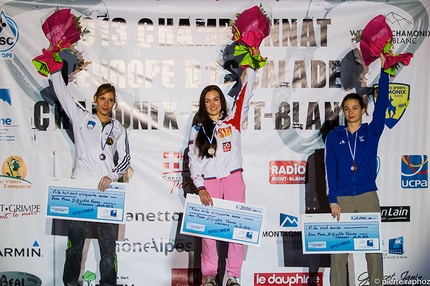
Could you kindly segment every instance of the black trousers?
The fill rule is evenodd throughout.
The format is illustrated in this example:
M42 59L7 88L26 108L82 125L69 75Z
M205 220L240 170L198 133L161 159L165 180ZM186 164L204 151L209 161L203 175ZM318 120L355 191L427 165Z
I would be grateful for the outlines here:
M63 279L64 285L79 285L77 281L81 270L82 252L90 223L85 221L71 221L68 230L68 247L66 251L66 259L63 274ZM116 225L107 223L96 223L99 238L98 239L101 257L99 267L101 275L100 286L116 286L117 276L116 238Z

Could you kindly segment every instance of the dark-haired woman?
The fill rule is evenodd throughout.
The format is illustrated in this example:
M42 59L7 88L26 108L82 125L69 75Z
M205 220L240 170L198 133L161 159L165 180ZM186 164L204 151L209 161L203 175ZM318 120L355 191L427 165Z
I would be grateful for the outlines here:
M110 184L125 175L130 165L129 143L126 130L117 120L111 117L112 109L117 105L115 88L110 84L103 84L99 86L93 98L95 103L96 113L91 113L77 105L75 99L68 91L60 71L51 75L55 92L59 101L72 123L75 143L75 155L73 172L71 178L76 179L93 179L98 181L98 189L103 192L107 189ZM66 251L66 259L64 267L63 278L64 285L78 286L79 275L81 270L82 252L89 224L85 221L71 221L68 230L68 247ZM101 257L99 266L101 275L100 286L106 286L117 285L116 228L115 224L105 223L97 223L98 239ZM117 163L114 162L114 156L118 157Z
M189 163L191 175L201 201L205 205L213 205L212 198L216 198L240 202L245 202L245 185L242 175L241 126L247 115L249 108L249 100L253 95L252 91L255 79L255 71L247 67L242 75L243 87L238 95L232 111L228 112L226 100L220 88L215 85L209 85L202 90L199 102L199 108L193 120L193 126L190 133L189 150ZM218 285L216 280L218 264L218 254L215 240L203 237L201 263L202 273L206 280L204 286L211 286ZM238 279L240 275L244 253L243 244L229 243L226 270L228 274L227 285L238 286Z
M385 58L381 53L381 70L378 87L378 96L376 101L371 123L362 123L362 116L367 110L367 104L359 94L353 93L346 95L341 104L345 119L346 125L339 126L329 133L326 140L325 155L327 190L330 207L333 218L340 219L341 212L347 213L362 212L380 212L380 206L377 194L376 178L377 174L377 152L379 139L384 129L385 121L385 115L388 104L389 76L383 69ZM331 254L331 273L330 278L332 286L342 286L347 285L346 269L348 254ZM367 267L370 286L381 286L383 278L382 253L366 253Z

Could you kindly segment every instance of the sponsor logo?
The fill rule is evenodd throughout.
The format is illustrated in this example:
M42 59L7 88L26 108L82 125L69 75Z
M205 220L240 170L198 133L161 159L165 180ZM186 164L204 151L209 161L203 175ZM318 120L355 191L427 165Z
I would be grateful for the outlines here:
M9 104L10 105L12 105L11 101L11 97L10 94L9 89L0 88L0 99L5 102ZM7 124L2 124L5 125Z
M217 134L219 137L220 138L224 138L232 134L232 130L231 126L229 126L222 128L218 128L217 130Z
M389 239L388 253L390 254L403 255L405 251L404 250L404 239L401 235L400 237Z
M393 128L397 124L409 105L410 101L410 86L406 84L394 83L389 83L389 101L388 106L386 112L386 117L385 124L389 129ZM374 96L377 101L378 91L378 85L375 85Z
M163 169L164 167L163 178L164 180L171 181L182 180L183 178L183 174L184 170L181 168L183 161L184 157L182 153L180 152L163 152ZM186 172L189 172L189 169L187 168Z
M19 248L5 247L1 249L0 250L0 257L16 258L21 257L31 258L36 257L36 258L41 257L43 256L41 252L41 248L36 240L31 247Z
M271 230L267 231L263 231L262 233L262 237L300 237L301 239L302 235L302 232L300 231L274 231Z
M184 154L180 152L172 152L166 151L162 153L163 159L163 178L164 180L173 182L173 185L170 191L171 194L175 189L181 190L185 190L186 188L190 188L195 191L195 187L190 177L188 161L189 163L188 156L184 156Z
M20 126L18 124L14 124L14 120L4 112L2 112L2 117L0 117L0 141L7 142L14 142L16 139L16 135L12 134L11 130ZM11 106L12 104L11 97L9 89L1 88L0 89L0 102L4 102L10 105Z
M15 46L18 41L19 37L19 31L18 26L13 19L6 15L2 9L0 12L0 59L4 59L9 60L14 58L14 54L10 50Z
M167 256L173 252L178 252L191 251L195 249L194 243L194 239L186 240L188 239L160 238L157 240L153 237L150 241L135 241L131 242L128 238L125 238L124 241L117 242L117 253L134 253L138 254L143 252L146 253L158 253Z
M298 217L293 216L291 215L280 213L280 226L283 227L298 227Z
M311 274L302 272L293 272L289 273L254 273L254 286L259 285L289 285L287 286L296 285L311 285L322 286L323 280L323 273L321 272Z
M1 204L0 202L0 219L4 219L20 217L33 216L39 214L41 211L41 205L36 204L32 205L16 204Z
M410 206L382 206L380 207L381 211L381 221L384 222L410 222Z
M27 285L38 286L42 285L42 280L38 277L36 275L20 271L9 271L5 272L0 272L0 285L23 285L21 286Z
M306 161L269 161L269 180L271 184L305 184L306 180Z
M223 148L223 152L230 152L231 150L231 142L225 142L222 144Z
M126 221L131 222L129 221L144 222L170 222L174 221L178 222L181 218L181 213L179 212L173 212L173 213L168 211L162 212L164 211L159 211L156 213L150 212L146 213L142 212L131 213L131 212L126 213Z
M427 155L402 155L401 160L401 188L428 188L428 159Z
M3 185L3 189L12 189L29 188L31 187L31 183L25 179L27 175L27 166L25 162L21 157L17 156L10 156L3 162L1 172L3 173L0 177L0 185Z

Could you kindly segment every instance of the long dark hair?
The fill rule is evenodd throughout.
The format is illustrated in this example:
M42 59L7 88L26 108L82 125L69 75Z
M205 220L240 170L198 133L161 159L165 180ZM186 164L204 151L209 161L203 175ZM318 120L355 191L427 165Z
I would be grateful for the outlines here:
M208 149L212 146L216 151L217 147L217 141L215 135L211 145L207 137L211 138L214 131L215 125L213 121L210 117L206 109L205 100L206 94L211 91L215 91L219 94L221 103L220 120L224 120L227 115L227 103L223 93L221 89L216 85L208 85L202 90L199 101L199 108L193 119L193 126L195 125L199 126L199 130L195 139L195 144L199 151L199 156L202 158L206 157L211 158L214 156L208 154Z

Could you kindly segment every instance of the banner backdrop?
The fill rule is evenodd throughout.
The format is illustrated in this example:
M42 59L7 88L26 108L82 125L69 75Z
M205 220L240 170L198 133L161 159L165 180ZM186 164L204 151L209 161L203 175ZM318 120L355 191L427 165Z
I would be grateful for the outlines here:
M235 19L235 14L260 3L250 1L200 0L119 1L109 0L5 1L0 2L0 193L0 285L62 285L62 275L67 239L67 222L46 217L47 177L70 178L74 155L72 128L51 87L49 79L38 74L31 61L50 45L41 30L41 22L57 8L71 8L89 31L77 48L91 64L78 75L74 83L69 83L69 89L85 107L90 108L96 87L107 81L116 86L120 103L114 115L128 130L133 165L128 175L125 224L120 227L117 245L118 265L118 285L200 285L200 238L178 234L186 193L193 192L186 157L189 130L201 90L208 84L218 84L227 95L233 84L224 84L225 71L220 65L221 49L232 40L229 19ZM330 119L344 121L338 105L345 94L353 90L369 98L369 115L374 105L372 86L378 81L379 60L370 65L368 73L363 73L363 65L356 59L357 35L372 18L382 13L393 31L395 53L412 52L414 56L409 66L400 68L391 80L390 93L392 101L387 112L386 126L379 145L377 182L381 208L385 285L415 279L415 285L430 284L430 236L428 218L430 213L428 181L430 70L428 55L430 44L429 14L430 2L425 0L355 1L267 0L261 3L271 20L271 32L259 48L268 63L259 70L249 115L242 134L244 178L247 185L246 198L247 203L268 207L260 247L247 246L242 270L241 285L329 285L329 254L302 255L300 214L328 211L324 185L323 144L319 128ZM87 270L97 277L85 279L84 285L97 285L100 277L98 267L99 255L97 239L88 238L86 245L81 277ZM348 262L350 285L369 285L364 255L354 254ZM225 256L220 256L220 276L224 275ZM220 244L220 253L225 253L225 244Z

